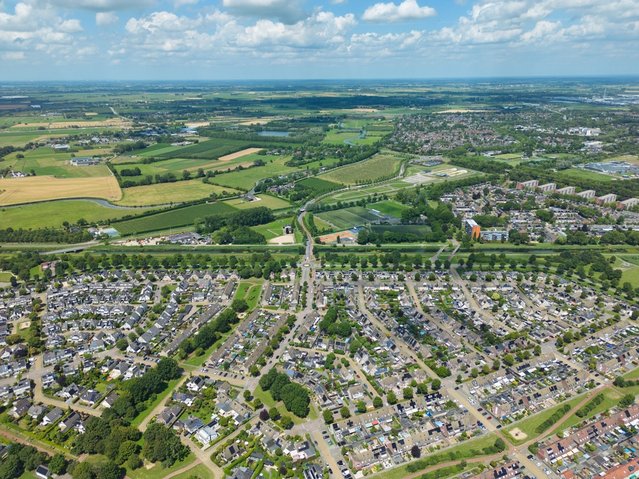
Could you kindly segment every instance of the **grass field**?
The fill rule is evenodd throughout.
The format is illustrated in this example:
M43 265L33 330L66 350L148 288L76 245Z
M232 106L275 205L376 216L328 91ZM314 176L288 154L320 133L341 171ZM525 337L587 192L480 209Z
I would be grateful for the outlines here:
M121 200L117 202L119 205L130 206L140 206L187 202L207 198L213 193L220 195L237 192L237 190L216 185L204 183L201 178L191 180L132 187L123 189L123 196Z
M177 157L186 158L216 159L222 156L242 150L252 146L250 143L244 140L226 139L221 139L217 138L201 142L197 144L179 148L178 150L166 152L158 154L156 153L150 156L161 158L168 159Z
M260 199L259 200L253 201L248 201L242 198L238 198L225 201L228 204L239 209L248 209L260 207L267 207L274 210L289 208L291 205L288 201L268 194L262 194L255 197Z
M148 232L165 230L194 224L196 220L210 215L230 213L237 210L224 202L217 202L210 204L200 204L166 211L140 218L136 218L112 224L122 235L129 235Z
M122 193L115 177L111 176L92 178L68 178L62 179L44 176L34 176L36 177L12 178L0 179L0 205L8 205L59 199L80 198L97 198L115 201L121 199Z
M16 152L6 156L3 162L3 167L11 167L16 171L20 171L27 174L33 170L37 176L53 176L57 178L72 178L103 177L111 174L107 166L103 164L92 166L74 166L70 164L72 153L63 152L57 153L47 146L33 150L29 150L22 152ZM86 156L79 153L75 155L79 157ZM18 153L25 158L17 158Z
M425 225L372 225L371 228L374 232L378 233L387 231L400 233L406 233L418 235L422 236L430 232L431 228Z
M383 201L368 205L369 208L374 209L385 215L392 216L397 218L401 218L402 211L409 208L408 207L396 201L392 200Z
M215 479L214 475L207 467L202 464L198 464L185 472L174 476L174 479Z
M243 299L247 302L250 311L257 307L260 297L262 289L263 281L242 281L239 285L235 295L235 299Z
M375 181L381 178L396 174L399 170L403 158L400 154L390 152L380 153L367 160L335 169L318 177L318 178L347 185L354 185L362 182L371 181Z
M249 155L239 160L249 160L261 159L267 163L263 166L249 168L241 171L219 174L210 180L218 185L245 190L250 190L258 181L262 179L290 173L299 169L297 168L288 166L284 164L291 158L287 156L275 157L255 155ZM231 164L227 162L222 164L226 165Z
M356 226L360 226L378 219L379 218L365 208L361 207L353 207L343 209L325 212L317 214L314 216L334 226L336 230L343 230L352 228Z
M564 170L557 172L556 176L560 179L567 181L569 181L572 179L579 179L594 180L604 182L610 182L615 181L615 177L613 176L602 174L592 171L576 168L569 168L571 169Z
M194 454L190 453L185 460L175 463L172 467L166 468L160 463L155 464L150 468L142 467L135 470L127 470L127 476L131 479L161 479L173 472L177 471L194 462L195 458Z
M315 177L306 178L297 182L299 184L312 191L313 191L314 195L315 196L327 193L334 190L342 188L340 184Z
M364 134L362 134L358 131L345 131L334 129L329 131L323 141L325 143L335 144L340 145L344 144L357 145L370 145L379 142L383 137L385 133L373 131L368 131Z
M0 214L3 224L11 225L14 229L21 228L61 227L65 220L72 224L76 223L79 219L83 219L90 223L119 219L125 216L141 214L148 209L119 209L106 207L89 200L61 200L34 204L0 208Z
M287 225L295 225L295 217L291 217L287 218L278 219L270 223L262 225L252 227L253 230L263 235L266 239L268 241L272 239L283 235L283 227Z

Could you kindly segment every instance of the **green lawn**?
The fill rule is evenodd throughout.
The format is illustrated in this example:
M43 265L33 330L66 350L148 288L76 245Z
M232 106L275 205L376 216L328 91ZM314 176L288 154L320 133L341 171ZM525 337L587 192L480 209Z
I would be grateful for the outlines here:
M207 467L202 464L198 464L187 471L178 475L174 476L174 479L215 479L214 475Z
M176 379L169 382L167 387L164 391L157 395L156 399L143 411L131 422L131 426L135 427L139 426L144 420L153 410L157 405L161 403L163 399L167 397L173 390L177 384L181 379Z
M572 408L582 400L583 396L578 396L568 401L529 417L515 423L507 428L506 432L518 427L523 433L527 435L525 439L518 441L513 438L508 434L504 434L513 444L517 445L534 438L539 435L535 430L541 424L550 417L565 404L569 404ZM571 409L568 414L574 413L574 410Z
M607 389L603 392L604 396L604 400L587 415L581 418L576 415L577 410L575 410L565 422L564 421L555 433L558 433L576 425L581 422L589 419L603 412L611 409L616 406L623 395L614 389Z
M392 200L387 200L368 205L368 208L374 209L380 212L380 213L398 218L401 218L402 211L408 209L408 207L396 201Z
M11 167L17 171L28 173L32 170L39 176L53 176L61 178L98 177L110 176L111 174L107 166L103 164L92 166L74 166L69 163L72 157L73 153L69 152L55 152L51 147L42 147L36 149L12 153L6 157L3 162L3 167ZM18 154L24 157L18 159ZM75 156L84 156L76 153Z
M161 464L157 464L148 469L144 466L138 469L127 471L127 476L133 479L162 479L172 472L180 469L195 461L195 457L192 453L184 460L176 463L172 466L168 468L164 468Z
M129 209L119 209L106 207L89 200L60 200L12 207L0 207L0 214L3 222L15 229L20 228L32 228L61 227L64 221L75 224L79 219L83 219L90 223L120 219L128 215L139 215L148 210L143 208Z
M250 310L254 309L258 304L259 301L263 283L263 281L242 281L239 285L235 295L235 299L244 299L248 305Z

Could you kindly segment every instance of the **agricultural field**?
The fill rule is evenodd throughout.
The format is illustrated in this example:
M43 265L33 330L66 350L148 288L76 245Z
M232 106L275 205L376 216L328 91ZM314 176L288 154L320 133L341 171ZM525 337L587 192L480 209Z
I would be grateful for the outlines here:
M223 195L237 193L237 190L203 182L201 178L191 180L132 187L123 189L123 198L116 204L124 206L139 206L173 204L192 201L207 198L212 194Z
M131 219L115 223L112 225L122 236L155 231L168 230L168 229L194 225L197 220L211 215L231 213L238 210L227 204L222 202L216 202L209 204L201 204L179 208L150 215L144 217Z
M244 140L226 139L219 139L218 138L200 142L196 144L183 147L178 147L178 150L156 153L150 155L157 158L168 159L180 157L183 158L191 158L212 160L247 148L253 145L249 142Z
M357 206L359 207L354 207L319 213L314 216L333 226L335 230L346 230L357 226L361 226L379 219L378 217L365 208Z
M81 198L96 198L111 201L117 201L121 199L122 193L116 179L112 176L91 178L56 178L48 176L34 176L36 177L12 178L0 179L0 205L11 205L60 199Z
M224 202L238 209L248 209L260 207L267 207L274 210L289 208L291 205L287 200L266 194L261 194L256 196L256 200L252 201L249 201L243 198L236 198Z
M0 214L3 224L11 225L14 229L25 228L60 227L66 221L72 224L83 218L90 224L105 221L116 220L129 215L137 215L149 210L142 208L112 208L104 206L90 200L62 200L42 203L0 208Z
M342 188L342 185L334 182L322 179L315 177L301 179L298 183L313 192L313 196L318 196L329 192L338 189Z
M354 185L369 182L373 182L391 176L395 175L399 172L402 161L405 159L405 155L392 152L384 152L376 155L369 159L332 170L330 172L320 175L318 178L347 185Z
M558 171L556 174L557 179L560 179L564 181L568 182L573 179L577 179L594 180L608 183L616 180L615 176L603 174L596 172L582 169L578 168L570 168L566 170Z

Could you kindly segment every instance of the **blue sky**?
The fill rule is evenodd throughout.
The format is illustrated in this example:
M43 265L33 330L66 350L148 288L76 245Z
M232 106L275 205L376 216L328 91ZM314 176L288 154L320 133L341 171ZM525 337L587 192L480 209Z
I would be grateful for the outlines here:
M639 74L639 0L397 0L391 1L341 0L0 0L0 80L117 80L337 78L423 78Z

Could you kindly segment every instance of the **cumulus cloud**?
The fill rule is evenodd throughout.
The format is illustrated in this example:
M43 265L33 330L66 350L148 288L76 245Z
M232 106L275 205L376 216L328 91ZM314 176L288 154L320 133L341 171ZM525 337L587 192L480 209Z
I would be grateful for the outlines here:
M52 5L64 7L72 9L81 9L97 11L110 11L123 10L150 6L155 4L156 0L49 0Z
M113 12L97 12L95 17L97 26L108 26L117 23L119 19L118 15Z
M416 0L405 0L399 4L391 3L378 3L366 9L363 15L363 20L370 22L398 22L416 20L427 18L436 15L436 11L432 7L419 5Z
M270 18L274 18L286 23L294 23L303 19L304 15L303 5L301 0L222 0L222 5L237 15L255 17Z

